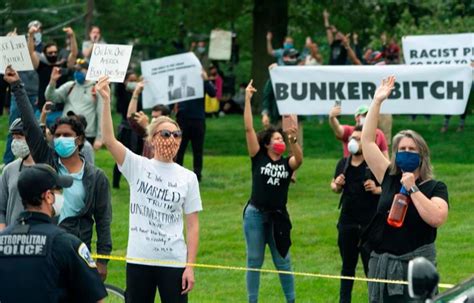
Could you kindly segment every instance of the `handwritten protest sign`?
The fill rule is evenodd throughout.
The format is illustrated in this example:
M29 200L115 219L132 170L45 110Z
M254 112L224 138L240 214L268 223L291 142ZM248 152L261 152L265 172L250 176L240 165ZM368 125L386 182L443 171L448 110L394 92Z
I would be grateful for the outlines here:
M231 56L232 36L232 32L228 31L218 30L212 30L211 33L210 38L209 55L209 59L218 60L230 60Z
M30 56L28 51L27 44L25 36L9 36L5 37L0 37L0 73L4 73L5 70L8 65L12 65L13 68L18 71L34 70Z
M197 57L191 52L175 55L147 61L142 61L141 64L142 73L145 80L145 86L143 94L143 108L150 108L157 104L170 104L204 97L203 79L201 75L202 67Z
M129 45L101 44L94 44L88 70L85 80L96 81L102 76L109 76L109 82L123 82L128 68L133 46Z

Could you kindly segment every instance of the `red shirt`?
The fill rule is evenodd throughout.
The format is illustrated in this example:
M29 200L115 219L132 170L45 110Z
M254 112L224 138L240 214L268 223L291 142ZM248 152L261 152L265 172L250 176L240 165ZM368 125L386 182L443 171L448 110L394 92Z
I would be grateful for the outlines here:
M349 157L350 153L347 146L349 141L349 139L355 127L355 126L346 125L342 125L343 129L344 129L344 133L341 139L343 146L343 153L344 157ZM375 141L377 145L382 152L388 151L388 146L384 134L381 130L377 128L376 131L376 137Z

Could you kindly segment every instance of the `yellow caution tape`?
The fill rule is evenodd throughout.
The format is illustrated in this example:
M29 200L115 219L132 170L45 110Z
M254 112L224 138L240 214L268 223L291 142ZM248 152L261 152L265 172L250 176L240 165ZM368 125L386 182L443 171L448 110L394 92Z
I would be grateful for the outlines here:
M297 276L311 277L342 280L341 279L357 281L361 281L378 283L397 284L408 285L408 281L397 280L377 279L346 276L322 274L302 272L282 271L278 270L250 268L244 267L220 265L207 264L166 261L138 258L134 258L117 256L94 254L91 256L95 259L105 259L117 261L127 261L144 263L165 265L186 266L192 266L198 268L220 269L224 270L243 271L251 271L264 273L287 274ZM439 283L438 288L451 288L455 286L451 284Z

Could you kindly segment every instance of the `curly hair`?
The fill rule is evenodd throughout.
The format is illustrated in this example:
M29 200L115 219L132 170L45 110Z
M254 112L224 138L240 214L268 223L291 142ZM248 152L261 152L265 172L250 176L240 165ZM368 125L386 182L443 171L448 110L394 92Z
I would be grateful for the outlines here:
M63 117L59 118L56 122L50 129L52 135L54 136L55 133L58 127L59 126L65 124L70 125L72 129L76 134L77 137L82 137L81 143L79 146L79 150L81 150L84 145L84 141L85 135L84 125L75 117L74 116L71 116L67 117Z

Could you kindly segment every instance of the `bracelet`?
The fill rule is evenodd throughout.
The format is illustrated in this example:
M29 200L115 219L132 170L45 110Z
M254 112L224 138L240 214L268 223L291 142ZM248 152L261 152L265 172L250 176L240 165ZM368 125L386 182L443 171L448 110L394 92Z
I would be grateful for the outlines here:
M291 144L296 144L297 142L298 141L296 136L288 136L288 139Z

